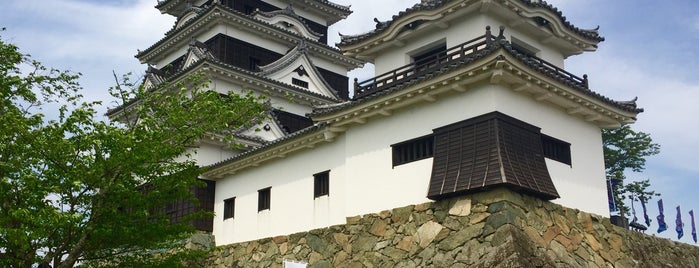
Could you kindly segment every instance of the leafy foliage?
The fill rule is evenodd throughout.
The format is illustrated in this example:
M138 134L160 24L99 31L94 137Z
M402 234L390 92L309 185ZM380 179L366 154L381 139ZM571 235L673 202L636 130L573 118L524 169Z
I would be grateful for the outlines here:
M646 157L658 154L660 149L659 145L653 142L649 134L632 130L629 125L616 129L603 130L602 134L606 173L607 179L612 181L614 186L613 193L616 203L625 212L629 212L629 208L622 203L627 197L646 202L654 196L659 196L659 194L648 190L651 182L647 179L626 184L626 171L641 172L645 169Z
M209 135L231 136L229 130L254 125L264 118L268 106L261 97L229 93L225 95L206 90L204 75L196 75L176 84L168 84L151 90L136 86L126 77L109 91L120 106L112 115L116 120L109 122L101 121L96 113L101 102L81 102L79 74L47 68L19 52L17 47L0 39L0 267L30 267L39 263L51 264L55 267L72 267L79 263L88 266L179 266L186 259L197 256L198 252L176 250L184 244L180 241L194 230L187 223L190 218L173 224L162 208L178 199L192 199L190 188L200 185L196 178L203 171L191 157L191 147ZM209 213L201 212L189 217L211 217ZM45 110L54 118L46 118Z

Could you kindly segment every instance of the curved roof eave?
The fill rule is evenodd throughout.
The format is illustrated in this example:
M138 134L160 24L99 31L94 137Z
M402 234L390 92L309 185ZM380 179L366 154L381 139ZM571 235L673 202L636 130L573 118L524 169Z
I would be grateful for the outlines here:
M422 75L414 79L409 79L402 83L368 94L361 98L346 102L317 107L308 115L316 121L323 121L329 118L334 118L333 114L339 114L347 110L351 110L362 105L403 90L443 75L447 74L471 64L489 57L502 57L503 53L497 56L498 51L502 51L531 71L555 81L573 92L588 98L593 102L587 105L591 107L600 105L607 106L629 115L631 120L635 121L637 114L643 112L643 108L638 108L635 101L616 101L611 99L580 85L578 81L574 81L569 78L551 72L543 66L537 66L535 62L530 61L510 47L504 39L496 46L476 55L469 61L439 69L438 71L427 75ZM389 113L386 111L382 111L378 113ZM568 97L573 97L569 93ZM629 122L620 122L623 124Z
M442 8L444 12L453 13L456 9L463 8L468 8L468 4L461 4L456 0L430 0L424 1L404 10L393 16L391 20L383 22L377 21L376 29L368 32L355 35L341 35L341 42L336 44L342 51L348 51L359 47L363 47L375 43L375 39L385 39L384 35L392 35L389 33L397 31L396 27L402 27L401 23L409 23L406 19L419 13L427 13L439 11ZM544 1L536 2L529 0L494 0L508 7L522 17L522 9L536 10L541 14L546 14L557 21L556 25L560 25L564 28L589 42L596 44L605 40L598 34L597 29L591 30L583 30L575 26L571 23L563 16L561 11ZM472 2L471 5L475 4L477 2Z
M294 152L314 147L317 143L330 141L335 137L328 134L324 131L325 124L320 123L306 128L265 144L259 147L249 150L217 163L207 166L207 171L203 173L204 176L215 179L231 174L248 167L258 165L259 163L282 157Z
M184 77L188 74L200 68L206 68L202 65L208 64L220 67L220 68L237 73L241 77L247 77L246 80L253 81L252 83L270 85L268 86L277 89L278 96L287 96L280 91L287 91L293 92L292 97L295 95L299 95L305 99L304 101L312 105L317 105L320 103L330 104L331 103L337 103L339 100L317 93L306 90L302 88L287 84L261 76L246 70L208 58L200 60L188 67L173 74L169 77L165 78L163 82L174 82ZM123 109L133 105L139 101L136 99L132 99L119 106L108 110L106 116L111 117L118 114Z
M269 24L266 22L244 14L219 4L215 4L210 7L206 11L202 12L179 27L171 29L164 37L146 49L139 52L134 56L143 63L147 63L163 51L180 43L189 42L187 37L200 28L211 23L219 17L224 16L229 19L233 18L240 22L257 25L260 28L269 29L268 33L276 36L278 40L282 40L294 45L298 43L302 40L306 41L313 52L322 57L325 57L332 61L337 62L348 68L355 68L360 67L366 62L345 56L338 49L302 36L294 32ZM243 27L247 29L250 27Z

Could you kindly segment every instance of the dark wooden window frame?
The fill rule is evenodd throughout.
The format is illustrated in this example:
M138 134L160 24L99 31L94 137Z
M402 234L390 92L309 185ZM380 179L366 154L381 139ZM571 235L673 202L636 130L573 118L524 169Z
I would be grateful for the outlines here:
M234 218L235 210L235 197L233 197L224 200L224 206L223 219L225 220L230 218Z
M329 196L329 176L330 170L328 170L323 172L317 173L313 175L314 179L314 199L323 196Z
M270 210L271 208L271 187L269 187L262 189L258 190L258 212L265 210Z
M428 158L433 157L434 153L434 134L430 134L424 136L391 145L392 149L392 166L394 167L416 161Z
M553 160L572 166L570 143L561 140L544 134L541 134L542 145L543 149L544 157Z
M436 65L440 62L446 57L447 51L446 41L442 41L432 45L428 46L429 48L421 52L411 56L415 65L419 69L421 69L432 65Z
M293 85L308 89L309 85L309 82L300 79L294 78L292 78L292 83Z

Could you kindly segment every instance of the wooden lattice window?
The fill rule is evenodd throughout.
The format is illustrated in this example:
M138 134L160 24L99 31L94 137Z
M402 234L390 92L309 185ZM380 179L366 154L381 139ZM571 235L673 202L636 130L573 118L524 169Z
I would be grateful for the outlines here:
M303 88L308 88L309 84L307 81L304 81L296 78L292 78L292 84Z
M542 134L541 137L543 149L544 157L566 164L570 165L572 164L571 157L570 143Z
M322 196L329 195L329 171L325 171L315 174L314 175L314 198L316 198Z
M392 156L393 167L404 164L428 158L432 157L434 154L434 136L432 135L425 136L392 145L392 150L393 158Z
M270 209L271 201L271 187L269 187L264 189L258 190L258 212L264 210L268 210Z
M234 218L235 208L235 197L234 197L232 198L231 198L224 200L224 208L223 217L225 221L225 219Z

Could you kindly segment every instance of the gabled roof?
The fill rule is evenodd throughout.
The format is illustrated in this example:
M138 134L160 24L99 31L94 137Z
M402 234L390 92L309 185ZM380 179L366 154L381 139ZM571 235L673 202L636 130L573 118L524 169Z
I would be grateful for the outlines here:
M308 38L317 41L322 37L323 33L318 33L314 31L303 21L302 17L295 13L293 8L290 4L287 8L270 12L263 12L258 10L253 13L253 16L258 19L265 21L270 24L275 24L274 19L283 19L283 21L294 25L292 27L296 28L299 34L303 34ZM302 27L297 27L300 25Z
M565 101L565 105L573 103L578 106L561 111L574 115L584 115L583 119L591 122L599 120L616 120L617 124L625 124L635 121L635 116L644 110L636 107L635 100L627 102L612 100L588 89L586 81L562 70L540 59L522 54L513 49L501 32L497 38L490 35L488 30L484 41L486 45L475 51L472 46L460 45L468 53L459 55L458 59L450 62L442 58L445 63L432 68L426 68L424 72L411 75L349 101L317 106L309 116L313 119L316 125L256 149L211 166L206 176L218 178L275 158L274 154L281 153L284 158L288 153L314 147L316 143L329 140L354 125L365 123L370 117L389 116L397 109L419 102L433 102L438 97L454 91L461 92L468 90L469 86L485 80L491 83L503 83L516 92L531 94L538 101ZM537 168L536 177L517 177L518 170L500 170L499 174L492 173L492 180L486 182L488 187L504 186L539 196L546 199L556 198L558 194L552 184L548 184L545 168L540 166L542 159L535 159L528 155L526 164ZM512 148L516 154L527 150L515 149L506 136L490 141L489 145L504 152ZM492 168L504 167L510 162L500 159L492 163ZM439 199L452 193L432 193L431 197ZM486 156L496 158L505 156L500 154ZM457 191L479 190L463 188ZM515 183L509 179L523 179ZM508 131L499 127L500 131ZM600 119L602 114L607 117Z
M309 54L309 48L303 39L297 46L281 58L276 61L264 66L260 66L260 71L259 75L272 78L279 75L281 71L300 61L302 65L296 68L298 72L309 76L320 84L320 92L325 91L330 97L334 98L338 101L341 99L337 91L331 86L329 84L320 73ZM281 75L286 75L289 73L281 73ZM303 68L299 71L298 68Z
M292 134L298 131L302 130L311 126L314 124L310 118L292 113L277 109L272 109L270 113L270 117L280 126L286 136L287 135Z
M375 19L376 29L365 33L354 35L341 35L341 42L336 45L344 52L353 51L352 55L361 50L365 50L389 40L405 27L412 28L417 27L421 20L436 21L455 14L461 9L476 10L479 6L483 10L489 10L489 6L495 4L510 13L520 17L540 26L546 26L569 32L590 46L596 48L597 44L605 39L599 35L597 29L589 30L580 29L568 21L558 9L542 0L538 1L528 0L490 0L486 1L450 0L425 0L393 16L390 20L381 22ZM582 45L574 40L567 40L576 45Z
M325 19L328 20L329 25L347 17L352 13L349 6L344 6L325 0L289 0L287 1L282 1L291 4L296 4L305 8L315 10L317 14L322 14ZM166 13L178 17L182 16L187 7L191 5L190 0L160 0L155 7L161 11L161 13Z
M256 166L261 162L282 158L291 153L301 150L314 147L319 143L333 140L333 135L328 135L324 124L316 124L265 144L261 146L234 156L228 159L207 167L208 171L204 172L204 176L214 179L220 178L226 175L235 173L239 170L252 166Z
M231 24L242 30L254 32L259 35L269 35L271 39L286 43L291 46L295 46L303 40L307 41L310 51L317 56L342 65L348 68L354 68L362 66L365 62L344 56L338 49L303 36L295 32L278 26L242 13L219 4L213 4L204 11L186 22L182 25L167 32L165 37L155 43L148 48L137 53L136 56L142 63L148 63L157 57L161 57L169 52L174 50L200 33L209 30L208 26L216 24Z
M482 41L471 46L464 44L456 46L457 51L449 50L447 57L440 60L447 63L440 63L436 68L425 68L416 72L413 65L407 65L396 70L387 72L387 74L398 73L401 77L390 77L383 74L377 77L386 77L381 80L367 81L366 91L360 87L353 100L337 104L332 104L314 109L310 116L316 120L324 120L341 111L361 106L388 95L414 86L439 76L443 76L482 60L490 59L494 65L498 61L514 63L525 68L518 72L520 75L530 73L545 77L552 82L558 83L558 86L548 85L543 86L551 92L540 92L546 96L558 95L563 99L568 99L572 103L576 102L586 109L609 115L613 112L609 109L615 109L620 121L635 120L635 116L644 110L637 107L635 101L626 102L613 100L587 88L586 78L579 78L539 58L522 54L515 50L503 36L501 28L500 36L484 46ZM527 89L521 88L515 90L523 91L537 85L528 84ZM514 70L514 66L509 66L509 70ZM563 89L553 91L554 87ZM621 111L625 116L618 115ZM526 79L533 79L531 75ZM499 68L504 68L501 63ZM540 80L539 84L544 84Z
M304 103L310 105L318 105L339 102L335 98L327 96L295 86L287 84L235 66L221 62L207 50L201 51L202 47L195 46L191 46L187 55L202 55L202 57L185 57L190 59L194 59L180 69L175 70L171 73L165 74L159 69L149 66L149 70L146 75L149 81L156 81L152 85L153 87L165 82L174 82L185 77L189 74L202 70L207 69L208 75L217 75L226 79L234 79L247 84L253 85L252 90L265 90L267 94L279 96L286 98L291 98L300 103ZM133 99L120 106L108 110L106 115L111 117L116 114L122 109L134 104L139 100Z
M347 18L352 12L350 9L351 6L346 6L342 5L326 0L286 0L291 4L309 9L314 9L319 11L317 12L323 14L325 18L328 22L328 26L333 24L342 19Z

